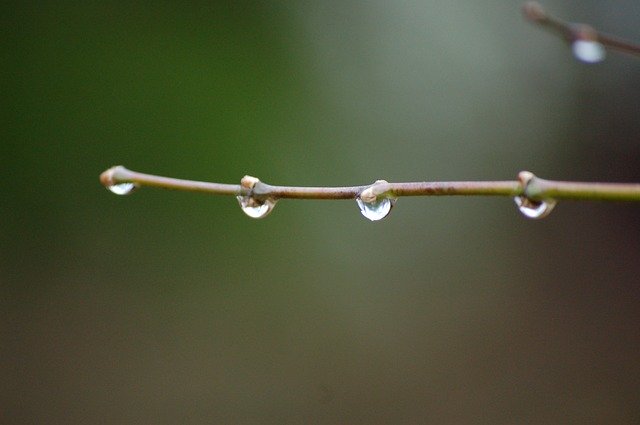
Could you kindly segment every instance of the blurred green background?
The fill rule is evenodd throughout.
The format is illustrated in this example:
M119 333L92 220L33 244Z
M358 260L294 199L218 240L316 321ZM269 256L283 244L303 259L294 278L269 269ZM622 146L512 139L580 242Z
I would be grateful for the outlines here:
M269 218L256 221L244 216L233 198L144 189L129 197L115 197L98 184L99 173L118 163L138 171L193 179L235 183L246 173L278 185L357 185L384 179L391 181L512 179L524 168L551 179L640 182L640 60L612 53L602 64L590 66L575 61L563 41L523 21L519 1L455 1L345 2L4 2L2 8L2 159L0 423L7 424L50 423L274 423L546 423L640 423L640 385L640 205L564 202L545 221L525 220L507 198L403 198L383 222L365 221L353 201L281 201ZM630 1L545 2L552 12L639 41L640 3Z

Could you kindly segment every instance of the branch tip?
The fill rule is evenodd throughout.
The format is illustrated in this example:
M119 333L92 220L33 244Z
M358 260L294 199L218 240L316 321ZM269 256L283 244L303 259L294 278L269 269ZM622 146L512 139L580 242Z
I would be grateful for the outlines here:
M114 179L114 174L118 168L120 168L123 166L114 166L104 171L100 176L100 181L103 186L108 187L112 186L116 183Z
M108 188L115 185L122 183L130 182L132 178L132 172L123 166L121 165L110 167L100 175L100 181L104 186Z
M533 1L529 1L524 3L523 7L522 7L524 15L526 18L532 21L536 21L536 22L545 20L547 18L547 14L543 7L537 2Z
M359 198L363 201L367 203L371 203L376 201L378 197L384 194L389 191L389 182L385 180L376 180L372 185L368 187L360 193Z

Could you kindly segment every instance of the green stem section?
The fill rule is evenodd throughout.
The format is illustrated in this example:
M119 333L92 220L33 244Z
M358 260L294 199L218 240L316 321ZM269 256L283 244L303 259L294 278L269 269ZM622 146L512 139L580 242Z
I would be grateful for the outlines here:
M534 177L527 186L526 193L529 198L534 199L563 199L584 200L607 201L640 201L640 184L600 183L571 182L546 180Z
M158 176L131 171L121 166L117 166L104 171L100 177L101 183L107 187L124 183L133 183L137 185L221 195L249 195L257 199L324 199L328 200L353 199L361 195L371 198L413 196L524 196L532 200L559 199L616 201L640 201L640 184L568 182L541 179L528 172L521 172L518 179L513 181L441 182L412 182L390 183L382 180L370 185L341 187L303 187L270 185L255 179L251 186L194 181Z

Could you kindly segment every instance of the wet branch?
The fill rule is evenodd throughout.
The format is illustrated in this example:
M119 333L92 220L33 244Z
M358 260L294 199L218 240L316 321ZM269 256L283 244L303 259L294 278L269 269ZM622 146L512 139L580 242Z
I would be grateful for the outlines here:
M523 9L524 16L530 21L546 28L553 32L557 33L571 43L578 41L596 42L605 47L638 57L640 57L640 45L636 43L603 33L586 24L567 22L549 14L540 4L534 1L529 1L524 4Z
M176 190L207 193L217 195L248 196L258 200L271 199L314 199L335 200L360 198L366 202L371 202L383 198L397 198L407 196L505 196L510 197L523 196L534 201L542 201L548 199L598 200L605 201L640 201L640 184L572 182L547 180L539 178L527 171L520 172L516 181L497 181L407 182L391 183L381 180L369 185L338 187L311 187L281 186L266 184L253 177L245 176L239 184L225 184L178 179L141 173L129 170L122 166L115 166L101 173L100 182L107 188L125 184L131 184L136 187L145 186Z

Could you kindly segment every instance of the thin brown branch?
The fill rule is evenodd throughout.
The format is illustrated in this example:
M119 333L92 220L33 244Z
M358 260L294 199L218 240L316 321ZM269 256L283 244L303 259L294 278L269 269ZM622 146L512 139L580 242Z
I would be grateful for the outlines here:
M383 198L396 198L406 196L524 196L533 200L558 199L572 199L618 201L640 201L640 184L571 182L557 181L541 179L528 172L521 172L515 181L492 181L408 182L391 183L381 180L369 185L338 187L314 187L280 186L266 184L253 177L246 176L239 185L206 182L178 179L141 173L129 170L121 166L115 166L103 172L100 177L101 183L108 188L124 184L131 184L138 187L145 186L222 195L249 196L258 200L271 199L318 199L333 200L361 198L368 202Z

